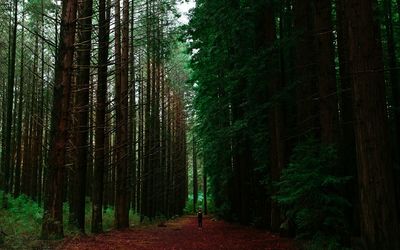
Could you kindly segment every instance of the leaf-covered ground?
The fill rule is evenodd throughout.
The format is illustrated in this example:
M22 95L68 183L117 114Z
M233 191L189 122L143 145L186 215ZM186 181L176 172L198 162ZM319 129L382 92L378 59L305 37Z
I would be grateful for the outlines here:
M197 228L197 217L188 216L166 223L165 227L153 226L133 228L121 231L114 231L94 236L69 239L65 240L58 248L60 250L122 250L141 249L145 250L154 249L175 249L173 250L184 249L192 250L199 249L209 250L218 249L224 249L228 250L239 249L244 249L255 250L259 249L270 250L295 250L293 241L288 239L284 239L265 231L252 228L227 223L223 221L215 221L206 216L203 222L203 229Z

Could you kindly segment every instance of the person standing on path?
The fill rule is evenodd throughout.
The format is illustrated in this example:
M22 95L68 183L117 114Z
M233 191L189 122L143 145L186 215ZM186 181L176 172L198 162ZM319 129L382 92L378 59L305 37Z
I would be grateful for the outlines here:
M202 210L200 207L197 214L198 220L198 227L201 228L202 228L202 219L203 217Z

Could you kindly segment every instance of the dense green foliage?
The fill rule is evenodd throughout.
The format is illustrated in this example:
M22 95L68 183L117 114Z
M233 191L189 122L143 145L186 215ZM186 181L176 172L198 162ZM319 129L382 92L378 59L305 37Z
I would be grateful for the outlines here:
M2 234L4 234L3 242L1 242L0 247L4 244L3 246L13 249L23 249L27 243L36 240L39 236L43 209L36 203L24 195L22 195L17 198L9 198L10 205L8 210L0 210L0 230ZM4 195L1 193L1 197Z
M267 164L265 155L266 147L264 142L266 138L265 115L266 105L259 101L265 99L265 84L257 84L263 77L265 72L261 69L265 68L265 63L259 60L259 53L264 53L255 46L254 39L257 39L255 21L261 1L233 1L197 1L197 7L193 12L188 34L192 40L191 47L193 52L192 67L194 71L192 81L196 94L194 105L196 112L197 123L196 130L199 136L202 156L204 160L204 167L211 183L210 187L218 214L226 218L234 219L238 217L238 211L234 211L231 197L237 195L233 189L235 178L231 165L232 150L247 154L246 150L251 150L251 154L255 155L256 162L248 162L248 167L251 168L253 180L252 184L262 189ZM261 211L263 206L262 192L254 192L247 195L252 197L254 203L258 203L260 210L252 209L249 215L253 222L261 218L266 219Z
M365 6L357 1L326 1L198 0L187 28L192 57L191 66L193 70L191 83L195 92L194 105L195 131L204 168L210 182L210 190L217 214L226 219L266 227L278 232L280 223L281 233L295 229L297 237L309 240L308 249L339 249L350 246L350 237L367 237L360 230L360 194L357 186L369 181L357 177L360 168L366 168L365 159L356 159L356 144L368 143L357 137L357 127L369 122L355 119L357 112L369 112L360 107L351 86L358 78L352 79L353 62L348 36L352 35L347 22L354 15L352 6L375 7L374 1L369 1ZM398 93L397 50L398 44L392 40L398 33L398 6L396 1L378 1L381 12L376 12L377 18L367 20L372 22L380 22L387 79L386 100L390 103L388 116L393 132L399 130L396 115L398 103L392 99ZM399 178L395 163L387 167L394 173L394 181ZM352 37L359 44L368 43ZM386 181L390 183L393 176L386 176ZM372 149L365 155L378 152ZM385 168L377 164L371 168ZM388 150L398 151L398 146ZM393 142L399 139L392 137Z
M9 209L0 209L0 249L32 249L41 248L44 243L39 241L43 212L43 208L37 203L25 195L22 195L16 198L8 197ZM104 230L108 231L114 228L114 210L111 206L103 210L103 222ZM64 222L67 226L65 232L67 236L75 236L79 234L79 231L76 227L68 225L68 203L64 203L63 209L64 217ZM87 225L91 225L92 213L90 202L87 202L85 214L85 218ZM131 225L138 225L140 222L140 216L132 212L130 216ZM3 197L3 192L0 192L0 197ZM147 220L144 224L148 223Z
M303 143L298 145L294 148L291 160L287 167L282 174L281 181L277 183L279 191L275 198L283 207L288 218L294 221L297 226L298 237L312 239L317 243L322 240L322 245L329 243L334 245L342 241L349 232L349 228L347 224L345 212L352 205L344 198L342 190L345 184L349 181L349 177L342 177L337 175L337 154L335 149L331 146L320 145L315 139L309 138Z

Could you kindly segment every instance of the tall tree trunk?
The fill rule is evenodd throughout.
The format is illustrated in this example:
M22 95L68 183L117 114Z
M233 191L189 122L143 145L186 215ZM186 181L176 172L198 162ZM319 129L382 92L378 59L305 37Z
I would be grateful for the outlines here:
M320 116L321 142L324 144L333 144L335 143L338 131L338 116L337 93L337 88L335 66L335 57L333 35L332 12L332 4L331 0L317 0L315 3L316 12L315 21L316 47L317 69L319 92Z
M348 29L351 81L353 88L353 100L355 123L355 135L361 203L361 233L368 249L374 250L379 249L385 250L394 249L400 249L400 240L398 236L400 232L397 214L393 179L392 175L393 161L390 143L388 121L386 114L385 86L384 77L381 40L378 24L374 16L377 2L373 0L366 1L362 0L346 0L345 4L346 16L348 23Z
M396 47L394 35L393 21L392 6L392 0L384 0L384 11L386 31L387 45L388 66L389 68L390 85L392 86L392 94L391 98L392 104L392 108L391 113L396 132L394 153L396 157L397 164L395 166L394 173L397 196L397 200L398 214L400 217L400 167L399 165L400 159L399 155L400 151L400 102L399 71L397 67L398 61L397 63Z
M3 141L2 146L1 169L2 176L0 176L2 179L2 188L4 189L3 202L3 207L6 208L8 207L7 195L11 190L10 182L11 178L10 174L11 164L11 142L13 111L13 106L15 75L16 48L17 39L18 1L14 1L14 18L12 33L11 50L10 54L9 71L7 86L7 93L6 122L3 121L2 135Z
M347 213L348 222L350 222L352 234L358 236L360 233L360 202L358 192L356 153L355 150L354 119L354 115L352 103L352 88L350 80L349 57L349 50L347 29L348 27L345 18L345 12L344 5L346 0L337 0L336 5L337 20L338 46L339 67L340 83L340 140L338 144L339 164L341 167L340 171L343 176L350 176L354 177L348 184L346 190L346 196L353 205Z
M116 74L121 76L120 78L116 83L116 124L117 128L116 135L116 144L117 142L116 157L117 163L116 167L117 171L116 180L116 194L115 223L117 228L124 228L129 227L129 206L128 183L128 177L127 173L128 169L128 121L128 100L129 52L129 4L128 0L123 1L122 39L122 55L121 52L119 42L120 37L119 12L119 0L117 0L115 6L116 4L116 54L121 54L116 56L117 64L120 64L120 69L117 65Z
M29 106L27 105L25 109L24 127L23 150L23 163L21 167L22 171L21 176L21 192L26 195L30 195L31 175L30 173L31 169L30 155L31 143L31 128L32 120ZM33 84L28 92L32 92L33 86Z
M198 193L198 177L197 160L197 156L196 145L195 136L193 136L192 149L193 149L192 153L193 167L193 207L194 211L192 212L196 212L197 207Z
M139 94L138 92L139 97L138 101L139 105L139 115L138 138L138 159L137 178L138 182L136 186L136 191L137 195L136 200L136 210L142 214L141 208L143 180L142 173L144 161L144 76L141 55L139 55L138 62L139 67L140 65L139 78Z
M166 157L166 192L165 205L166 213L167 217L171 216L172 214L170 203L171 195L173 195L172 192L172 176L171 165L172 149L171 145L172 141L171 136L172 138L171 121L172 121L171 116L171 92L170 87L168 84L166 87L166 141L165 146L166 144L166 153L165 151Z
M131 8L131 12L130 31L131 42L130 53L130 80L131 84L130 101L130 108L129 131L130 144L129 148L130 152L129 154L130 168L130 176L131 204L131 208L136 212L136 198L137 194L136 190L137 184L137 177L136 179L137 171L137 116L136 93L136 74L135 51L135 45L133 44L135 32L134 31L135 5L132 1Z
M296 56L295 63L296 85L297 123L297 137L301 138L308 135L314 135L319 132L317 128L319 120L316 110L317 105L315 105L314 101L317 96L315 73L315 55L313 31L314 30L313 19L313 14L314 12L312 2L308 0L295 0L294 5L295 18L294 23L295 30L299 33L296 44Z
M44 212L42 226L42 238L46 239L55 238L61 238L63 234L63 186L64 180L66 147L68 136L68 113L70 104L71 86L71 78L74 50L76 20L77 0L67 0L62 2L62 14L60 38L60 42L57 54L57 59L55 73L54 92L52 112L51 139L48 160L48 169L46 179L46 184L44 202Z
M156 119L157 115L156 111L157 93L157 82L156 69L157 61L156 56L157 50L156 31L157 19L155 11L156 1L150 1L150 10L150 27L149 38L151 42L150 44L151 48L150 57L151 75L150 73L151 85L150 114L150 140L149 163L150 168L149 183L149 190L150 196L148 200L149 208L149 214L151 219L155 218L156 211L157 191L156 187L157 179L157 155L158 151L157 142L157 121Z
M38 128L38 168L37 191L37 201L40 205L42 203L43 189L43 172L44 164L43 157L44 159L43 152L43 145L46 145L43 140L44 130L44 123L45 117L44 119L45 111L44 102L45 102L44 98L45 72L45 43L41 43L41 74L40 72L41 77L40 84L41 82L40 89L40 100L38 104L39 112L38 116L40 121ZM44 15L41 15L41 36L45 38L45 28ZM44 0L41 0L41 9L42 13L45 13Z
M149 209L149 202L151 193L149 189L150 185L150 148L150 142L151 144L150 135L150 118L151 78L151 69L150 48L151 44L150 43L150 5L149 0L146 0L146 48L147 46L146 55L146 88L145 93L146 97L145 99L144 122L145 120L144 129L144 159L142 175L142 183L141 206L141 211L142 219L143 221L143 216L150 216Z
M21 191L21 173L22 151L22 131L23 115L24 81L25 81L24 74L24 66L25 52L24 48L25 48L24 42L25 34L24 29L22 29L21 39L20 72L20 79L18 107L18 122L16 131L17 133L16 139L17 143L16 159L15 172L15 182L14 197L19 196ZM25 22L25 13L23 13L22 22L23 26ZM24 6L24 0L23 2L23 8Z
M209 214L208 213L207 195L207 176L203 165L203 210L205 215Z
M155 150L154 155L154 165L153 163L154 171L154 215L162 214L162 198L163 184L162 180L163 170L161 166L161 158L160 123L160 102L161 80L161 56L160 52L161 46L161 20L162 14L160 8L160 1L156 1L154 8L154 12L156 16L155 20L154 37L155 42L154 49L155 47L154 56L154 81L155 85L154 87L155 91L154 102L154 144L153 146Z
M31 180L29 188L29 194L32 199L36 199L37 193L37 187L38 165L38 133L37 133L39 125L38 116L38 109L37 105L38 101L38 84L39 80L38 75L39 51L39 38L40 37L36 36L35 41L32 70L33 75L31 84L32 86L31 98L30 109L29 113L31 117L30 134L30 148L29 155L31 169L29 174ZM40 29L38 21L35 25L38 30Z
M272 4L271 3L266 6L266 10L262 21L266 23L264 24L265 42L266 48L273 52L269 58L274 58L268 62L271 77L269 81L269 96L273 104L269 112L269 125L271 133L271 178L273 182L279 181L283 169L286 162L285 150L284 132L285 124L281 100L277 99L277 95L282 89L282 79L279 79L279 66L275 67L274 65L278 65L274 59L279 58L276 46L277 37L276 30L275 17ZM278 232L282 222L281 213L281 209L278 203L274 199L271 202L271 215L270 213L271 229L274 232Z
M92 205L92 232L97 233L102 231L102 213L104 189L104 181L106 161L105 153L106 145L106 120L107 86L107 68L109 44L110 9L107 5L107 0L99 0L99 48L100 48L98 56L98 79L96 97L97 98L96 105L96 116L95 149L95 159L93 184Z
M86 179L88 160L88 144L89 122L89 95L91 44L93 0L86 0L82 2L78 2L78 23L77 60L78 66L75 102L74 100L76 115L75 119L76 124L75 141L75 147L72 167L74 168L70 172L70 180L72 184L70 187L71 196L70 203L70 222L74 225L83 233L85 229L85 207L86 185Z
M162 213L167 216L167 194L168 188L167 161L168 157L167 150L167 124L166 92L165 69L164 65L162 65L161 88L161 95L160 93L161 99L161 155L162 181L161 179L162 185ZM161 57L164 54L163 49L161 50Z

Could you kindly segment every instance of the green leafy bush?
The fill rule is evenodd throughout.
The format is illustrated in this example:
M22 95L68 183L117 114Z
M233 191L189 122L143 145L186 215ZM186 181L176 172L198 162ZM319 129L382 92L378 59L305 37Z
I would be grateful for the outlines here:
M40 206L25 195L22 195L14 199L11 195L8 198L9 209L0 209L0 231L4 233L4 238L3 247L7 249L25 249L32 248L39 236L41 225L43 210ZM0 198L4 195L1 193Z
M313 138L309 138L295 147L291 160L287 168L283 172L280 181L276 184L279 189L278 194L274 197L284 208L288 217L295 222L297 237L311 240L308 249L341 249L341 243L348 233L348 227L345 218L345 210L350 204L343 196L343 189L345 183L349 181L350 177L345 177L337 175L337 153L334 146L330 146L322 145Z

